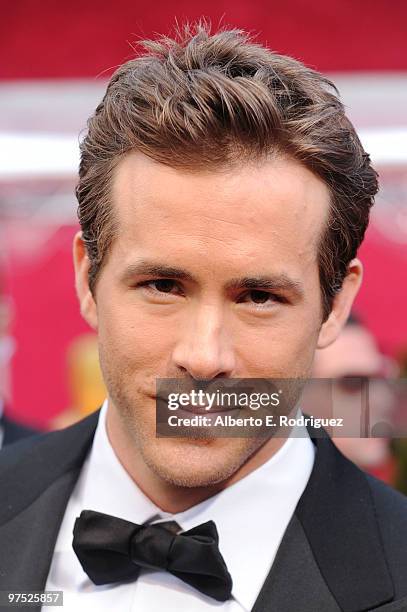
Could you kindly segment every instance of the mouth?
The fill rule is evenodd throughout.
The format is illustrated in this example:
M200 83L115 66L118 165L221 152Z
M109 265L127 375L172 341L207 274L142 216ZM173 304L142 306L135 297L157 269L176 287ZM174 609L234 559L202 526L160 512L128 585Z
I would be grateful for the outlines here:
M232 407L226 408L218 406L212 406L209 408L199 406L199 407L190 405L192 406L183 406L178 408L177 412L186 412L191 414L200 415L206 415L211 416L222 415L230 413L236 413L242 409L238 407Z
M221 406L215 404L209 407L209 405L202 405L198 406L190 404L186 405L180 406L173 412L175 413L180 414L186 413L196 415L202 415L213 416L229 414L233 413L236 414L242 410L242 407L236 406L227 407ZM163 407L168 410L168 399L158 396L154 396L153 399Z

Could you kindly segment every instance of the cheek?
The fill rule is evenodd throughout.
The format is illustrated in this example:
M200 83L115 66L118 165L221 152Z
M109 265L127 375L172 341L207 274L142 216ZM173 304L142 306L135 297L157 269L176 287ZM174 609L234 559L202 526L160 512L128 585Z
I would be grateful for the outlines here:
M145 369L150 365L156 365L161 359L167 359L171 347L172 339L168 321L162 321L158 318L145 317L139 309L119 309L110 303L104 307L99 307L98 317L99 323L99 328L98 332L100 345L110 361L116 359L120 367L126 364L131 365L137 369L141 367Z
M262 378L275 377L302 377L308 372L311 365L319 331L318 326L312 327L297 317L296 321L291 321L290 324L283 323L265 328L259 333L252 334L250 339L246 337L240 340L240 359L247 369L250 376Z

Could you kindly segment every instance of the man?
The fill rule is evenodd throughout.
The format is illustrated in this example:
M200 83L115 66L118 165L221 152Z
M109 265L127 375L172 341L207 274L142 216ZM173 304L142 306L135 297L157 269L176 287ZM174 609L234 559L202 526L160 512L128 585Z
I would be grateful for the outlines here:
M397 376L397 364L389 357L382 354L374 336L358 317L351 315L337 340L327 348L316 352L313 375L317 377L334 379L336 401L344 412L353 412L356 418L360 418L360 383L361 377L369 380L370 397L369 412L371 430L376 424L392 420L392 412L395 407L395 398L385 384L384 379ZM355 437L337 437L334 442L344 454L363 469L389 483L395 483L395 463L389 447L389 439L382 437L359 438Z
M0 285L0 447L15 442L20 439L38 433L32 428L28 427L13 420L6 414L5 405L5 400L8 394L8 367L14 348L12 339L8 334L8 329L10 317L10 308L2 293L1 282Z
M162 610L347 611L407 609L407 503L405 498L366 475L344 458L327 438L312 441L307 431L286 440L276 437L156 437L156 379L215 382L219 379L303 379L310 375L315 350L333 343L345 322L362 279L362 265L356 257L377 188L376 175L328 80L288 57L276 55L238 31L209 32L205 25L185 29L177 40L166 38L146 43L146 54L119 67L91 121L83 143L78 194L81 229L74 242L76 284L82 315L98 334L100 361L109 397L101 411L69 428L2 452L0 490L7 491L0 517L0 589L63 590L65 610Z

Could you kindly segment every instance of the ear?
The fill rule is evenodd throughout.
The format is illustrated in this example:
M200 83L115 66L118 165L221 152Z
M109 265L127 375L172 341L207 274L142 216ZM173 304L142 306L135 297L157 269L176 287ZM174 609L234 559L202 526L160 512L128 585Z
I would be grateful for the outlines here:
M85 245L82 238L82 232L78 232L74 237L73 246L73 255L75 274L75 278L76 292L79 300L81 315L93 330L97 331L97 309L95 300L90 290L88 277L90 264Z
M354 259L349 263L347 274L343 282L340 292L335 295L333 302L332 309L328 317L321 327L318 339L317 348L321 349L325 348L334 342L348 319L353 303L361 284L363 275L363 266L359 259Z

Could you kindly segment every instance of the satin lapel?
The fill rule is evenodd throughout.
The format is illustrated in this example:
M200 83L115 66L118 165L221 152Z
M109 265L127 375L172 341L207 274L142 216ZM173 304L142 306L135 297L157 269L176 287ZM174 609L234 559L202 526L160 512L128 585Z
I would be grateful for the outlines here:
M0 490L7 493L7 503L0 504L0 590L20 589L25 590L44 590L56 539L67 502L80 472L81 467L91 444L98 419L98 413L94 413L79 423L67 429L38 436L9 447L0 453Z
M370 488L365 474L341 454L329 438L314 438L317 449L314 467L308 484L297 506L296 514L303 528L317 564L326 583L343 612L358 612L371 609L392 601L394 594L392 580L388 569Z
M252 612L289 612L300 609L304 612L324 611L359 612L370 610L392 601L394 596L392 580L388 570L369 486L365 474L340 453L329 438L312 439L317 448L314 466L310 479L283 538L274 563L260 593Z
M271 570L251 612L292 612L296 610L303 612L340 612L340 609L336 603L325 582L316 563L301 524L295 515L290 522L280 546Z

